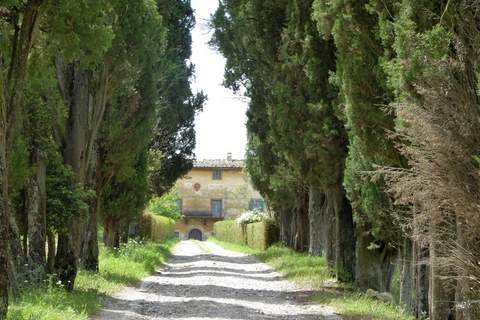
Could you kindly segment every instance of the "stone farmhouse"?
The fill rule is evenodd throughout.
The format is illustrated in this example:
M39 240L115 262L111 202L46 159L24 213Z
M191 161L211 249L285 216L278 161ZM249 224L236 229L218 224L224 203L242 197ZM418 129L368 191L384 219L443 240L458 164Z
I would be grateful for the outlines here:
M226 159L196 161L191 171L176 182L176 188L180 196L177 204L181 209L184 217L176 222L175 234L180 240L191 239L203 240L213 233L213 224L217 221L224 219L235 218L247 210L264 207L264 202L260 194L254 189L245 173L243 160L234 160L229 152Z

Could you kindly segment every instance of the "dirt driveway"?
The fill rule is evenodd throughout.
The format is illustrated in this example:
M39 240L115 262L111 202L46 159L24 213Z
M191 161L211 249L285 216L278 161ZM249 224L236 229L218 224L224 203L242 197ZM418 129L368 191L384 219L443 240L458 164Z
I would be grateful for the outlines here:
M147 278L136 288L127 288L107 302L104 309L92 319L97 320L119 320L202 319L216 320L225 319L295 319L302 320L325 319L341 319L332 309L309 303L307 299L310 293L297 288L287 281L265 264L260 262L254 257L226 250L215 244L208 242L183 241L176 246L174 254L165 266L160 269L153 275Z

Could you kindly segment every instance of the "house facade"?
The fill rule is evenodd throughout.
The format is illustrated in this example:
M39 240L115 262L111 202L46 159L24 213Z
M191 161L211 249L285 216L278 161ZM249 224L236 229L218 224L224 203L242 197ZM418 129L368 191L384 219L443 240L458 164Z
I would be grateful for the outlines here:
M195 161L191 171L185 176L176 182L176 188L180 197L178 204L184 217L176 222L176 235L180 240L189 239L205 240L213 231L213 224L217 221L227 218L235 218L247 210L255 208L263 208L264 202L261 196L253 187L244 171L244 160L233 160L230 154L224 159Z

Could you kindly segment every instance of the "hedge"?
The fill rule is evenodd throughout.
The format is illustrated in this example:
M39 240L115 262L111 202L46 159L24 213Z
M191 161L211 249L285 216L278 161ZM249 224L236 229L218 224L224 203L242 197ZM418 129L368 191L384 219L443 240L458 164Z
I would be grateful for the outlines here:
M169 218L153 214L147 211L142 215L139 226L139 232L141 236L150 240L155 241L162 242L166 240L174 237L175 225L175 221Z
M214 223L214 234L217 239L228 242L247 245L252 248L264 250L277 241L278 241L278 231L276 226L268 222L259 222L247 224L239 224L233 220L225 220Z

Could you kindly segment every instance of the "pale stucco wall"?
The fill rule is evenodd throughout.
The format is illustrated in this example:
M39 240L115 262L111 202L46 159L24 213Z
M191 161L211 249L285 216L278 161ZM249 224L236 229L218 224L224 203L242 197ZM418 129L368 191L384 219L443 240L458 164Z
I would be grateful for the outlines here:
M177 221L175 231L178 232L178 240L187 240L189 232L193 229L198 229L202 232L203 240L207 239L208 237L212 235L213 229L213 224L219 220L214 219L192 218L184 218Z
M222 169L222 180L212 180L212 169L204 169L194 168L182 179L178 180L176 184L176 188L182 200L183 211L204 211L211 212L211 199L222 199L223 203L224 217L229 218L234 218L247 210L250 199L260 199L261 195L252 187L247 177L242 170ZM200 188L197 192L194 188L195 183L200 183Z

